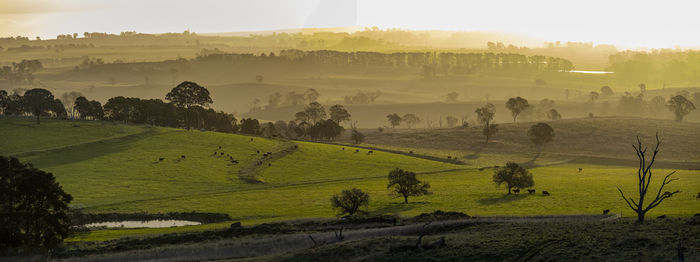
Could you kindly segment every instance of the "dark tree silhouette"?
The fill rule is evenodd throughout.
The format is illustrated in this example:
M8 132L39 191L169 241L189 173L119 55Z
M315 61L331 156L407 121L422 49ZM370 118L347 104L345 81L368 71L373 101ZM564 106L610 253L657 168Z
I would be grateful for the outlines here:
M637 144L633 146L639 162L637 187L639 195L639 199L636 201L631 197L626 197L621 188L618 187L618 190L625 201L631 209L637 213L637 224L643 223L647 212L660 204L666 199L671 197L675 194L681 192L677 190L673 192L663 191L665 186L679 178L670 178L676 172L674 171L665 176L656 194L650 203L644 207L646 198L651 183L652 175L652 168L659 150L661 142L657 132L656 137L656 143L650 160L647 160L647 155L646 155L648 148L644 146L640 138L637 136Z
M513 162L508 162L505 166L497 169L495 171L493 178L494 183L498 186L505 184L508 189L508 194L511 194L511 189L515 187L516 188L526 188L534 186L534 182L532 174L528 173L530 172L524 168Z
M528 131L528 136L531 141L536 145L538 152L538 156L541 149L542 145L549 142L554 138L555 134L553 128L549 125L545 123L539 123L530 127Z
M496 125L490 124L493 119L495 115L495 107L492 103L487 103L486 105L475 110L477 115L477 119L480 123L485 125L483 131L483 133L486 138L486 144L492 136L496 134L498 130Z
M358 131L356 127L353 126L352 129L351 138L355 144L359 144L363 142L365 137L365 135Z
M401 121L405 123L408 128L411 129L412 127L413 126L421 122L421 119L417 116L415 114L409 113L407 114L405 114L401 119Z
M320 103L316 102L312 102L307 106L305 107L303 112L306 116L308 121L312 124L315 124L327 117L325 109Z
M523 111L529 107L529 104L527 100L518 96L518 97L514 98L510 98L506 103L506 107L510 110L513 118L513 121L516 122L517 116Z
M248 119L244 118L241 120L240 129L241 133L246 134L257 135L261 134L261 127L259 122L257 119L247 118Z
M397 126L399 126L402 120L400 116L398 114L394 113L392 114L387 115L387 119L393 129Z
M185 122L188 129L190 128L190 107L197 105L206 107L213 102L207 89L193 82L188 81L184 81L174 88L166 95L165 99L171 101L176 107L185 108L186 112Z
M8 94L5 90L0 90L0 114L3 115L5 114L5 110L9 104L10 102L10 98Z
M614 93L612 89L608 86L604 86L600 88L600 94L604 97L608 97L613 95Z
M670 111L673 112L677 121L682 121L684 117L692 111L696 109L695 105L685 97L681 95L676 95L669 100L667 106Z
M560 113L555 109L549 109L551 110L547 111L547 118L551 120L560 120L562 117Z
M391 190L392 193L404 198L404 203L408 203L408 196L418 196L432 194L427 190L431 188L428 182L423 182L417 179L415 172L406 171L396 168L389 173L388 178L389 182L387 188Z
M338 209L339 211L338 215L345 215L343 214L353 215L360 212L360 207L369 205L369 195L357 188L354 188L350 190L343 190L340 195L334 195L331 199L331 205L334 209Z
M593 91L589 93L589 97L591 102L592 103L599 98L599 93L594 91Z
M350 120L351 115L349 113L342 105L334 105L329 108L330 114L330 119L334 120L337 123L341 123L341 122Z
M40 124L40 116L47 111L52 109L54 105L54 97L52 93L48 90L39 88L35 88L27 91L24 93L23 100L26 110L36 116L37 124Z
M459 95L457 92L451 92L446 95L446 102L449 103L456 103Z
M9 158L0 156L0 214L0 250L15 247L52 247L60 243L68 236L71 223L68 216L68 205L72 200L72 196L63 191L62 187L56 182L53 175L35 168L30 164L24 164L14 157Z

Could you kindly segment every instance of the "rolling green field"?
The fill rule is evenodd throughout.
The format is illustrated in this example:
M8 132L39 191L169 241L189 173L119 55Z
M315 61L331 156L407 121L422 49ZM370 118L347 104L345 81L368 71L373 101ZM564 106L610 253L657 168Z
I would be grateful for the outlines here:
M67 192L74 196L73 206L87 212L185 212L192 211L225 213L247 225L275 221L334 217L335 213L330 207L330 197L344 189L359 188L370 194L370 205L366 210L371 214L393 214L408 216L436 210L458 211L477 216L507 215L512 216L555 214L596 214L605 209L624 216L633 216L615 189L619 186L630 193L635 188L636 170L633 166L599 163L584 164L573 161L551 162L532 169L537 195L505 195L506 189L496 187L491 181L493 170L468 161L466 165L457 165L398 154L376 151L370 155L365 148L354 154L356 148L308 142L295 142L298 149L266 165L257 177L265 183L247 184L238 178L239 169L250 161L258 161L256 150L263 152L278 150L287 142L232 134L94 122L45 120L39 127L29 119L0 118L0 144L3 154L16 155L42 169L52 172ZM700 171L678 170L678 180L668 187L682 191L652 211L649 216L661 215L686 216L700 212L700 203L695 197L700 186ZM408 205L390 195L386 188L388 171L397 167L417 172L420 179L431 183L433 194L409 199ZM100 230L77 236L69 241L96 241L128 236L228 227L229 222L176 228L154 229L122 229ZM240 161L238 165L229 164L227 157L213 156L214 151L223 152ZM494 152L484 152L491 159L509 159ZM656 178L670 170L657 169L654 174ZM538 193L543 189L553 194L545 198ZM47 140L34 140L37 136Z

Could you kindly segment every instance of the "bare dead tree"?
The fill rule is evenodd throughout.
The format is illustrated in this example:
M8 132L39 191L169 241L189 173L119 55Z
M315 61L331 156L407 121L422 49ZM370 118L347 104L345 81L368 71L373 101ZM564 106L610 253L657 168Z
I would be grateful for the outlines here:
M632 145L635 151L639 161L638 176L638 186L639 198L637 202L631 197L626 197L622 190L618 186L618 190L625 201L631 209L637 213L637 224L640 224L644 222L645 215L648 211L662 203L666 199L671 197L675 194L681 192L677 190L675 192L663 191L664 187L673 181L677 180L679 178L670 178L676 172L674 171L665 176L653 200L645 207L644 204L651 182L652 176L652 167L655 162L655 159L659 151L659 147L661 143L657 131L656 136L656 145L650 160L647 162L647 147L644 146L640 138L637 136L637 145Z

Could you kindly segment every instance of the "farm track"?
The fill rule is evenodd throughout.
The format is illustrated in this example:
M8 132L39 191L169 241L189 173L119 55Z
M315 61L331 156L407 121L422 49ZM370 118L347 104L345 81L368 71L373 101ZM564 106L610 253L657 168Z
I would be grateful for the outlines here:
M139 250L99 255L88 257L67 259L63 261L178 261L227 260L259 258L273 255L310 249L342 242L357 241L379 237L400 236L416 236L423 233L430 237L436 237L442 234L449 234L466 227L482 224L507 223L543 223L552 222L569 223L602 221L615 215L564 215L560 216L512 217L483 217L459 220L437 221L429 223L417 223L399 226L346 230L342 232L343 240L339 241L336 237L337 231L331 230L312 233L298 233L283 235L268 235L199 243L157 247L149 250ZM521 255L520 260L525 261L536 256L555 243L555 240L549 240Z

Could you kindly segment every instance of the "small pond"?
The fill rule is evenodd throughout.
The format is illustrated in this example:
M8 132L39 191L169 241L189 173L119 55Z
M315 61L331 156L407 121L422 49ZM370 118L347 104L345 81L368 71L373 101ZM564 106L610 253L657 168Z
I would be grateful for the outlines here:
M84 225L87 227L97 227L120 228L161 228L174 227L196 225L200 225L201 223L196 221L176 220L148 220L146 221L129 221L107 222L92 223Z

